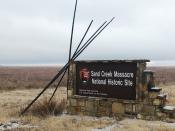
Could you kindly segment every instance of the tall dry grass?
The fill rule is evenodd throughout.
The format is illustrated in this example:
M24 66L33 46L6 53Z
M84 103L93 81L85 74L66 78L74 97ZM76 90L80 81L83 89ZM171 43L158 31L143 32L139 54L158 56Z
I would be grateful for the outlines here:
M138 120L122 120L121 122L117 122L112 119L106 118L92 118L80 116L71 116L65 115L58 116L63 113L66 105L66 101L64 100L60 101L61 99L66 98L66 89L60 88L58 90L58 97L48 104L48 98L42 98L39 102L34 104L27 115L20 117L18 115L19 107L25 103L29 103L33 98L35 96L39 93L41 89L36 89L42 87L54 76L58 69L55 67L25 67L21 68L17 67L10 68L4 67L0 67L0 122L6 122L12 119L18 119L24 122L39 126L39 128L34 128L30 129L26 128L13 129L12 131L41 131L39 130L46 131L65 131L69 130L74 131L88 131L94 128L99 129L115 124L120 124L111 129L114 131L118 130L127 131L134 130L139 131L172 131L175 129L165 123L159 122L153 122ZM171 69L163 68L152 68L153 71L156 71L156 79L158 84L163 85L172 84L175 80L175 68L169 68ZM163 86L163 92L168 93L169 99L169 104L175 104L174 91L175 93L175 86ZM53 91L48 91L44 96L50 96ZM62 84L62 85L66 85L66 78ZM24 88L26 90L20 90ZM53 115L59 115L56 117Z
M53 116L57 116L63 114L64 111L65 113L66 107L66 100L64 99L57 101L59 100L54 99L53 98L50 102L48 97L44 97L44 98L33 105L29 110L27 114L30 115L32 115L42 117ZM20 112L24 110L24 108L21 108Z
M155 72L155 81L157 85L171 85L175 84L175 67L149 67L147 68Z
M24 89L36 89L41 88L47 84L56 74L59 71L60 67L0 67L0 90L7 90ZM62 81L60 85L61 86L65 86L67 81L66 76L65 76ZM56 86L56 83L55 83L51 86L54 87Z

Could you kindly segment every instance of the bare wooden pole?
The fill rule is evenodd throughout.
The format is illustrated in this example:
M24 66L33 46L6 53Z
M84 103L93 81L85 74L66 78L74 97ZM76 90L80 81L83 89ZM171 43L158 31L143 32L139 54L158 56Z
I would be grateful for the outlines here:
M71 35L70 42L69 55L68 61L71 59L72 47L73 36L74 30L74 26L76 13L77 5L77 0L76 1L75 6L73 19L72 26ZM68 92L69 80L69 73L70 71L68 67L67 83L67 94L68 96Z
M75 5L74 13L73 17L72 26L71 34L70 43L69 51L69 55L68 62L71 58L72 44L74 31L74 26L76 14L77 6L77 0L76 0Z
M86 29L86 32L84 34L73 55L73 58L74 56L77 52L79 50L79 48L81 45L86 35L86 36L93 22L93 20L90 23L87 29ZM65 70L62 76L60 79L51 97L50 98L49 102L51 101L55 94L57 90L59 85L59 86L64 76L64 77L67 70ZM67 90L69 90L67 89ZM68 87L67 87L68 88ZM67 93L68 93L68 92Z
M106 22L103 23L103 25L98 29L99 31L96 31L96 33L94 33L88 40L79 50L76 54L73 59L76 59L93 41L97 36L99 36L99 34L116 18L114 17L103 27L103 26ZM103 28L102 28L103 27ZM101 28L102 28L102 29ZM100 30L99 30L100 29Z
M93 21L94 20L92 20L85 33L77 48L76 49L76 50L73 55L74 58L78 53L79 53L83 51L91 42L92 41L107 27L114 19L113 17L110 21L111 22L108 22L105 26L106 20L100 27L88 40L79 50L79 48L85 37ZM60 84L66 72L66 69L65 71L58 83L54 91L54 92L51 97L49 101L49 103L55 94L58 88L58 87Z
M102 30L100 26L100 30L101 29L98 33L98 34L97 34L91 39L89 40L91 41L87 40L90 42L86 42L84 45L86 44L86 46L85 46L76 53L76 55L69 60L67 64L66 62L66 65L62 68L61 69L53 78L45 87L37 96L37 98L36 96L34 100L32 100L32 101L21 113L22 116L33 104L44 92L48 89L53 82L55 82L55 81L64 71L68 69L69 66L72 62L73 61L88 47L98 35L112 22L114 18L106 25L105 24L105 28L104 26Z

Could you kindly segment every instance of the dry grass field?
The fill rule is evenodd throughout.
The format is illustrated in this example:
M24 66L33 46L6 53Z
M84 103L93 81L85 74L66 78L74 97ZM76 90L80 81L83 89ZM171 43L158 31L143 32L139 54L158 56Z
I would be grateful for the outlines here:
M174 85L175 83L175 67L149 67L147 68L155 72L156 84L161 85Z
M41 88L48 82L49 82L52 77L58 72L59 68L57 67L2 67L4 66L0 67L0 89L2 90L6 90L23 89L36 89ZM61 85L66 85L66 79L63 79Z
M46 116L36 116L31 112L24 116L19 116L19 112L40 92L42 87L49 81L58 69L55 67L0 67L0 128L2 124L8 125L9 122L13 123L14 121L21 123L20 126L15 126L18 127L10 130L13 131L41 131L39 130L46 131L133 131L175 131L175 123L170 123L159 121L150 121L140 120L133 118L134 119L125 118L119 121L117 118L112 118L104 117L100 118L84 116L72 116L64 114L55 116L51 114ZM168 93L168 102L170 105L175 104L175 86L174 82L175 78L175 67L168 68L162 67L161 68L151 67L152 70L156 71L156 78L159 79L155 81L163 88L163 92ZM66 79L64 81L58 91L54 99L54 100L58 105L62 99L66 99L66 88L64 87ZM42 101L50 96L55 88L50 88L47 92L43 94L39 101ZM164 83L162 79L166 79ZM162 77L162 76L166 76L166 78ZM37 103L34 105L35 107Z

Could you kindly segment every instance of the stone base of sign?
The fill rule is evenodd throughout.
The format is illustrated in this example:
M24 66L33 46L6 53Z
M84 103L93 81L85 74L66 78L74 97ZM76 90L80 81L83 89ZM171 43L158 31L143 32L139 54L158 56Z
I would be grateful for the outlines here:
M70 71L69 76L70 77L68 85L68 103L67 110L69 114L76 115L81 115L96 116L98 117L103 116L107 116L112 117L121 118L121 116L133 116L139 119L152 120L158 119L159 120L170 120L174 119L175 121L175 107L171 106L166 106L166 94L160 94L161 89L157 88L152 89L149 93L147 89L148 85L143 80L143 73L145 69L146 71L146 62L145 60L143 61L132 61L137 63L136 85L136 100L123 100L112 98L105 98L93 97L83 96L77 95L76 78L76 63L72 63L70 67ZM122 61L115 61L120 63Z
M140 119L151 120L159 119L160 120L164 120L168 118L175 118L175 107L165 107L165 103L166 99L162 99L162 97L155 97L155 93L150 93L149 96L146 101L138 101L122 100L108 99L91 97L77 96L75 95L68 99L68 107L67 109L69 114L76 115L83 115L100 117L103 116L107 116L111 117L113 116L118 117L131 115L136 117ZM161 94L159 93L157 93L157 96Z

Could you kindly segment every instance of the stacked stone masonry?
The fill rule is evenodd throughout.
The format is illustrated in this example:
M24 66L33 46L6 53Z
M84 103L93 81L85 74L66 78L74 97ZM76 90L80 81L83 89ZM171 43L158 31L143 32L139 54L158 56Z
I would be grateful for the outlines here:
M110 116L108 117L117 116L125 116L129 115L136 116L142 116L142 118L147 118L147 117L159 119L170 118L175 118L175 108L172 106L166 106L166 94L161 94L161 89L156 90L154 91L148 92L145 84L143 83L142 76L143 71L146 69L146 62L141 62L137 64L137 68L136 89L136 100L122 100L110 98L103 98L93 97L81 96L75 95L76 81L76 74L75 76L76 68L76 64L72 63L70 67L70 74L69 76L70 78L68 90L68 106L67 110L69 114L76 115L100 116Z

